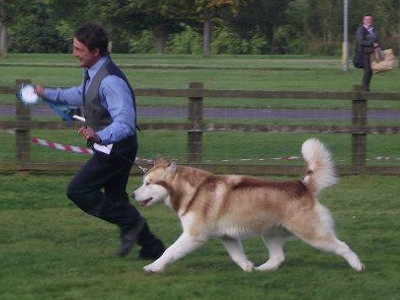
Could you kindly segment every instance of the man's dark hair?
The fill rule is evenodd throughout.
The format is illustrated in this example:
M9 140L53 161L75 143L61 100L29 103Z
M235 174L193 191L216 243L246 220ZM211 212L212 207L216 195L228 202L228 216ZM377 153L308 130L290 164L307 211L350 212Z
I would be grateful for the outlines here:
M372 17L374 16L370 13L365 13L367 14L364 14L363 18L364 16L364 18L367 17Z
M82 43L91 51L98 47L101 56L108 55L108 38L107 33L103 26L92 22L86 22L75 30L74 36L78 41Z

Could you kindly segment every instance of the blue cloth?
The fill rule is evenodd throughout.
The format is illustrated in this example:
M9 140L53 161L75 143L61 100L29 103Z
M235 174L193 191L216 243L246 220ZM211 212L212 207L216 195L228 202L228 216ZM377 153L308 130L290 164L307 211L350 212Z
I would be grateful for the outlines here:
M99 99L102 106L108 110L113 121L110 125L95 133L101 138L103 145L118 142L129 136L134 135L136 126L135 121L135 111L133 105L132 95L126 82L122 79L114 75L109 75L102 80L99 89ZM69 88L46 88L44 95L45 100L60 104L67 105L71 107L83 106L83 82L81 85ZM86 84L86 91L92 80L100 68L109 58L105 56L100 59L95 65L88 69L89 79Z
M57 115L59 115L63 120L67 122L68 126L73 120L69 113L70 111L68 107L64 105L58 105L48 101L45 101L45 103L49 105Z

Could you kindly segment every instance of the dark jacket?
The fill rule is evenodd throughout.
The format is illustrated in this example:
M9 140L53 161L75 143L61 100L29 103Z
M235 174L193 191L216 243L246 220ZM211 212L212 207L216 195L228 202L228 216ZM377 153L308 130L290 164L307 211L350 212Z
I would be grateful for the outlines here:
M378 43L378 38L376 32L373 33L375 34L371 34L364 26L360 26L357 30L356 35L356 45L357 43L356 51L360 53L366 54L370 54L373 53L374 49L374 43Z
M100 130L111 124L113 121L107 109L100 104L99 95L98 91L101 83L104 78L109 75L114 75L119 77L127 83L132 95L133 105L136 113L135 94L128 80L124 74L113 62L110 57L99 70L94 77L89 87L85 93L84 109L84 113L87 125L94 129L96 131ZM134 135L126 137L124 140L114 143L113 149L113 153L118 153L137 151L137 137L135 133Z

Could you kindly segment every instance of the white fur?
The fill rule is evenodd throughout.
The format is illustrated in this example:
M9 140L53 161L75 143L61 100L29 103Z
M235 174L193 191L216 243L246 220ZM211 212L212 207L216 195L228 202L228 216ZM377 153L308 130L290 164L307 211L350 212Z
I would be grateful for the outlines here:
M226 214L218 215L218 208L224 205L223 200L230 191L229 187L241 182L242 176L232 176L227 179L227 183L223 184L221 180L215 186L211 196L198 199L202 203L207 203L207 216L201 214L197 211L188 209L184 204L177 212L181 222L183 231L179 238L154 262L144 267L145 271L149 273L162 272L167 265L179 259L198 248L210 238L215 237L219 238L232 259L242 270L249 272L253 270L262 271L272 271L278 269L285 259L283 248L286 239L290 236L294 235L315 248L342 256L354 270L361 271L365 268L354 252L343 242L336 237L333 220L329 210L319 203L315 195L305 208L297 209L280 217L274 214L272 210L264 211L258 206L248 210L244 217L239 213L228 210ZM306 186L316 193L333 184L337 181L330 152L316 139L312 138L303 143L302 154L308 165L308 174L303 180ZM156 202L163 201L168 204L170 197L167 190L162 186L150 183L145 175L143 183L132 195L140 203L152 204ZM252 236L261 236L270 256L266 262L256 267L247 258L242 245L241 239ZM158 168L164 168L165 174L173 176L177 169L176 161ZM196 189L182 184L186 181L179 182L173 181L190 195L189 200L196 195ZM251 190L239 203L241 212L247 204L251 208ZM289 207L283 206L279 209L292 209ZM268 193L269 189L263 192Z
M302 180L306 183L312 180L314 181L317 193L318 193L325 188L335 184L337 181L334 165L332 160L331 153L327 149L318 139L314 138L310 138L303 143L301 151L304 159L308 165L308 171L311 173Z
M137 189L134 193L134 197L139 204L149 199L153 199L147 204L147 206L157 202L163 201L166 203L169 197L167 190L163 187L159 185L153 184L151 184L146 181L146 177L145 176L142 186Z

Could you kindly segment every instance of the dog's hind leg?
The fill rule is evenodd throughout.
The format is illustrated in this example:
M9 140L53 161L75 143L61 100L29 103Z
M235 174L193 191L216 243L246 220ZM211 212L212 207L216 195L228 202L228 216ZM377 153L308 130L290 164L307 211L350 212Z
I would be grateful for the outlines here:
M312 240L306 241L311 245L323 251L331 252L343 257L355 271L362 271L366 268L359 259L357 255L350 248L347 244L333 236L323 240Z
M240 240L227 237L224 237L220 239L229 254L232 260L243 270L247 272L248 272L252 271L254 266L252 262L248 260L244 251L243 246Z
M143 268L147 273L153 273L162 272L166 266L168 264L181 258L200 247L205 241L204 239L200 239L193 236L184 232L162 255L162 256L155 261L151 264L147 265Z
M256 270L261 271L273 271L277 269L285 259L283 248L284 243L286 239L282 236L274 236L272 237L266 236L262 238L262 239L269 252L269 257L268 261L261 265L255 268Z
M331 252L344 258L354 270L359 271L364 270L364 266L356 254L352 251L348 245L337 238L333 226L333 222L330 213L326 208L319 204L317 206L313 212L309 215L300 219L297 219L294 225L289 230L304 241L316 248L323 251Z

